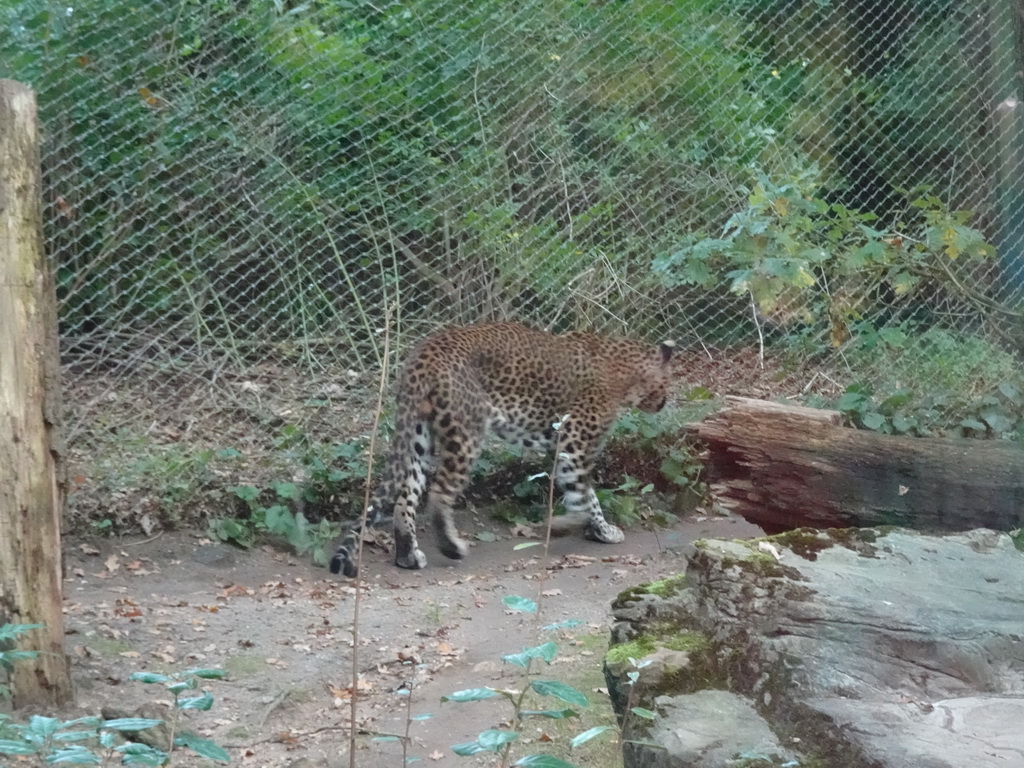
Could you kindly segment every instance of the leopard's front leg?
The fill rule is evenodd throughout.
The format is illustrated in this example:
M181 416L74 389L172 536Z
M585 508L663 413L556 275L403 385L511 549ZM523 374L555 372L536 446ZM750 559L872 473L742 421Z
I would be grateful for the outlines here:
M564 493L563 500L568 514L584 517L584 534L587 538L604 543L618 543L624 541L624 533L620 528L606 521L592 485L592 471L596 450L589 440L585 440L579 428L575 428L570 417L563 426L557 444L558 455L555 463L556 481Z

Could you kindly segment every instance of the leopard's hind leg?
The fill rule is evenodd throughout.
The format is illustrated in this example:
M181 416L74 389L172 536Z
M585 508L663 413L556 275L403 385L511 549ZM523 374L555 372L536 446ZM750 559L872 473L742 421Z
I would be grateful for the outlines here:
M427 490L428 459L435 450L428 415L422 413L413 426L411 441L402 455L402 477L398 484L398 490L394 510L393 526L395 542L395 563L400 567L410 569L423 569L428 561L419 546L416 534L416 523L417 511Z
M437 468L427 496L426 509L432 520L439 548L442 554L451 559L463 559L468 551L468 544L459 536L453 515L453 506L468 484L472 464L479 455L487 425L485 413L479 412L472 408L464 408L457 419L450 412L442 415L435 422L435 449L437 456Z
M407 430L400 427L392 445L383 480L374 491L366 515L367 527L377 527L391 520L395 536L395 563L402 567L416 569L425 567L426 559L416 542L415 529L416 512L426 488L428 467L432 446L425 414L416 415ZM343 572L346 577L354 578L358 571L354 558L363 527L357 523L349 530L330 563L331 573Z

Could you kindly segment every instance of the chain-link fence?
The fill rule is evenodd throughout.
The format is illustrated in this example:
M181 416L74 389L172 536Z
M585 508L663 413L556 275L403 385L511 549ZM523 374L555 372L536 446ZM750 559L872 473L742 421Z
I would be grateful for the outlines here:
M185 0L161 2L11 0L1 11L0 74L27 82L38 92L43 131L46 241L58 277L62 343L74 436L121 429L130 415L171 411L142 430L171 443L200 431L189 415L212 407L230 416L218 444L310 417L296 415L311 401L341 403L321 420L336 422L352 383L379 371L386 322L397 350L436 325L511 317L557 330L584 327L707 348L775 344L856 379L933 389L992 388L1016 373L1024 295L1024 183L1021 179L1021 7L1010 0L499 0L403 2ZM288 395L255 416L248 402L289 381ZM366 407L360 402L353 429L365 424Z

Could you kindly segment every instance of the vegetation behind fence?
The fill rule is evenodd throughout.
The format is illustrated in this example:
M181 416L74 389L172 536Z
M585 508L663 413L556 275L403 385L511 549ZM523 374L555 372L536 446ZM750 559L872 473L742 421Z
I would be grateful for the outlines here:
M260 365L339 378L379 370L386 315L399 348L437 324L513 317L557 330L581 327L708 346L778 344L871 384L1008 399L1019 371L1024 277L1020 22L1011 0L685 0L509 0L383 2L182 0L171 2L13 0L1 10L0 74L27 82L38 92L44 136L46 242L58 280L66 380L72 388L131 379L182 403L193 402L227 375L243 382Z

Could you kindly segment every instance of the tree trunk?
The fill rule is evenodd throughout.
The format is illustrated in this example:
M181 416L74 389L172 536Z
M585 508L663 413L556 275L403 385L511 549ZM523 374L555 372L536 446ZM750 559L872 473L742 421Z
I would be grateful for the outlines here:
M956 531L979 527L1008 530L1021 526L1024 516L1024 448L1013 442L891 436L843 427L840 413L731 396L722 410L690 428L707 446L706 472L714 500L771 533L803 526L820 528L893 524L931 531Z
M40 170L34 94L26 87L9 80L0 80L0 468L0 618L0 623L44 625L18 638L18 649L43 651L35 660L17 662L10 680L16 707L63 704L73 698L69 667L63 651L62 578L59 530L64 498L63 459L59 433L60 399L55 295L52 277L43 253Z

